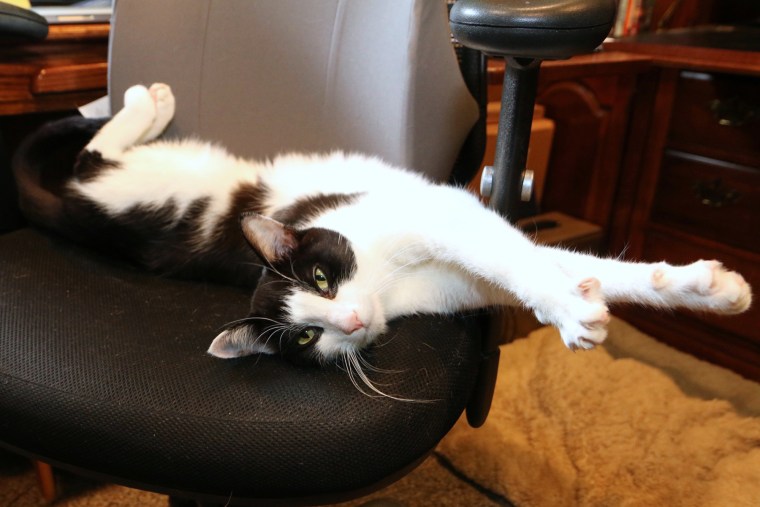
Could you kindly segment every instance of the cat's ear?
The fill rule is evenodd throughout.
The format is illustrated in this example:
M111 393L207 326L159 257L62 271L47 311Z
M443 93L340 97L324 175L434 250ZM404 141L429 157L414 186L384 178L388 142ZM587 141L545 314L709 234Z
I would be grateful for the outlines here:
M223 330L212 342L207 352L212 355L219 358L227 359L256 354L272 354L276 352L271 346L259 340L259 336L254 326L249 324L239 324Z
M245 213L240 218L241 228L247 241L260 256L271 265L289 257L298 244L295 230L275 220L256 213Z

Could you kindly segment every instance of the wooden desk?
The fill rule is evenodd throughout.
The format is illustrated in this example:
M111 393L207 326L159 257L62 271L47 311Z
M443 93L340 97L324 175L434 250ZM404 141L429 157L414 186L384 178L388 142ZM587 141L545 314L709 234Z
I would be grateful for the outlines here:
M106 94L107 86L108 24L52 26L47 39L41 42L25 43L0 40L0 232L16 228L24 223L16 205L15 185L10 170L10 158L23 138L46 121L73 113L77 108Z
M4 42L0 48L0 116L72 110L105 94L107 85L108 24L52 26L48 38L42 42L30 43Z

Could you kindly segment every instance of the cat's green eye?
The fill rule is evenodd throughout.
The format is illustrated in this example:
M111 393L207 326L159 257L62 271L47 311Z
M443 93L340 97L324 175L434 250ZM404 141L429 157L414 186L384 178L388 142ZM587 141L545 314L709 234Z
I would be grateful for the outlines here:
M316 266L315 266L313 275L315 283L317 287L321 292L325 293L329 291L330 286L329 281L326 275L322 269Z
M297 342L299 346L304 346L310 344L317 336L317 331L312 328L306 328L298 337Z

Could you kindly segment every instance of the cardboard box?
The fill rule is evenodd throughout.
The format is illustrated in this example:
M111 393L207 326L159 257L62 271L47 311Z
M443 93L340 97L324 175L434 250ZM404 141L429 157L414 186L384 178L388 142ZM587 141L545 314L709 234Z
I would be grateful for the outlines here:
M600 251L602 239L602 230L600 226L570 216L559 212L550 212L523 219L518 221L517 226L530 237L534 238L536 242L547 245L556 246L563 246L573 250L587 252L596 254Z

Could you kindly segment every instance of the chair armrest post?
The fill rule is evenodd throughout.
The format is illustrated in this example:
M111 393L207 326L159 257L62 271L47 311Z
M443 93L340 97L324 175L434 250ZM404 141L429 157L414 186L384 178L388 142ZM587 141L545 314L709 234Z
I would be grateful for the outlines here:
M537 88L540 60L530 59L506 58L506 63L494 162L494 169L490 207L498 211L509 220L513 222L520 218L517 214L522 192L522 176L526 163Z

